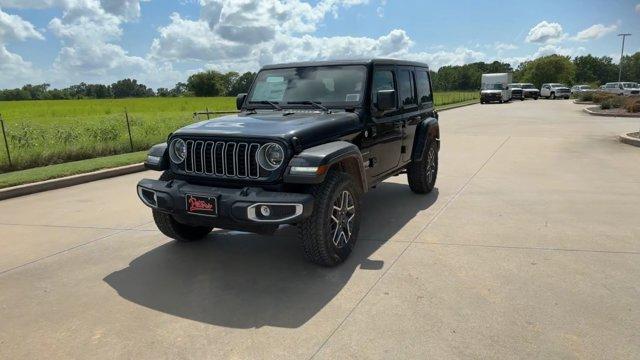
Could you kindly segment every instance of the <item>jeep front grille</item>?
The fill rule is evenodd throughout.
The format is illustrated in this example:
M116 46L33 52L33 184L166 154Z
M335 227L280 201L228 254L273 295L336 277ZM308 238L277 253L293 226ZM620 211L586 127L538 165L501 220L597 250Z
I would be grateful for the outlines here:
M257 143L252 143L225 141L216 141L186 140L187 150L187 155L184 165L184 169L187 174L192 174L205 175L217 177L224 177L247 178L256 179L260 177L260 168L256 159L256 155L261 145Z

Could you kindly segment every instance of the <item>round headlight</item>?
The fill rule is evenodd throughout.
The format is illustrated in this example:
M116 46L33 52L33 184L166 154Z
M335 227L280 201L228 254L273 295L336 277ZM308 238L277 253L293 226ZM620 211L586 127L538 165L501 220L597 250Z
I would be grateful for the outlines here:
M285 156L284 149L279 145L275 143L268 143L261 147L257 154L257 159L260 166L266 170L271 171L275 170L283 164Z
M174 163L178 164L182 163L185 159L187 154L187 146L183 139L176 139L171 142L169 152L170 158Z

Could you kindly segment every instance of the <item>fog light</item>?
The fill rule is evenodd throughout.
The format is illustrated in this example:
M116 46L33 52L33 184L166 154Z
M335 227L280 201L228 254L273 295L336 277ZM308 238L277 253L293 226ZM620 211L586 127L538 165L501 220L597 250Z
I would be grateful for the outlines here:
M271 215L271 211L269 207L265 205L264 205L260 207L260 211L263 216L265 217L269 217Z

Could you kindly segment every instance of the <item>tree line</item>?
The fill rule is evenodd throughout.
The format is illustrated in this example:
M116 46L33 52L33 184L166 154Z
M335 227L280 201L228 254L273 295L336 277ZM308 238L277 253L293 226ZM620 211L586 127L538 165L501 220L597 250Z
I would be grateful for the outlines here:
M479 62L457 66L444 66L436 72L432 72L432 80L435 91L464 90L480 90L481 74L486 73L492 73L513 72L514 82L525 82L532 83L539 88L541 84L555 82L569 85L582 84L588 84L595 87L608 82L614 82L618 80L619 65L613 63L613 59L607 56L597 57L590 55L579 56L572 58L568 56L554 55L538 57L534 60L523 62L514 70L510 64L496 61L492 63ZM622 81L629 81L640 82L640 51L635 54L624 56L622 60Z
M53 89L46 83L37 85L27 84L20 88L0 90L0 101L25 100L59 100L82 99L109 99L155 97L170 97L193 96L201 97L224 96L235 96L239 93L248 91L255 74L251 72L240 74L236 72L221 73L211 70L194 74L189 77L186 83L182 82L177 83L173 88L159 88L155 90L139 82L135 79L126 79L120 80L110 85L81 83L62 89Z
M542 83L559 82L569 85L578 84L588 84L596 86L609 82L617 81L619 66L613 63L613 59L607 56L597 57L590 55L572 57L557 55L550 55L521 63L515 70L507 63L496 61L490 63L478 62L457 66L443 66L436 72L431 72L434 91L457 91L461 90L474 91L480 89L481 73L492 73L513 72L515 82L529 82L540 88ZM234 96L240 93L247 92L256 74L252 72L241 74L234 72L221 73L213 70L192 74L185 83L179 82L172 89L164 88L152 89L134 79L124 79L109 85L80 83L63 89L51 89L49 84L32 85L28 84L16 89L0 90L0 100L51 100L74 99L103 99L141 97L169 97L192 96L202 97L223 96ZM622 81L640 81L640 51L622 58Z

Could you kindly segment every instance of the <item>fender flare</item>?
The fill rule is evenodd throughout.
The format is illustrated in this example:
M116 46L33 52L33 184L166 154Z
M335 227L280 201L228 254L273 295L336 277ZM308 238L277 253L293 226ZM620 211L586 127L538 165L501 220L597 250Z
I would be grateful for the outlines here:
M148 153L147 159L145 160L144 165L148 170L163 171L169 169L170 165L169 157L168 152L168 147L167 143L163 143L152 146Z
M283 178L285 183L300 184L319 184L323 182L329 169L334 166L339 165L347 167L348 172L356 177L356 183L365 193L368 189L366 175L360 150L356 145L345 141L335 141L306 149L291 159L288 165ZM291 174L292 167L318 168L316 172L305 174Z
M440 151L440 135L438 119L433 117L423 120L418 126L416 132L412 154L412 161L418 161L422 160L424 149L426 145L429 141L436 141L437 150Z

